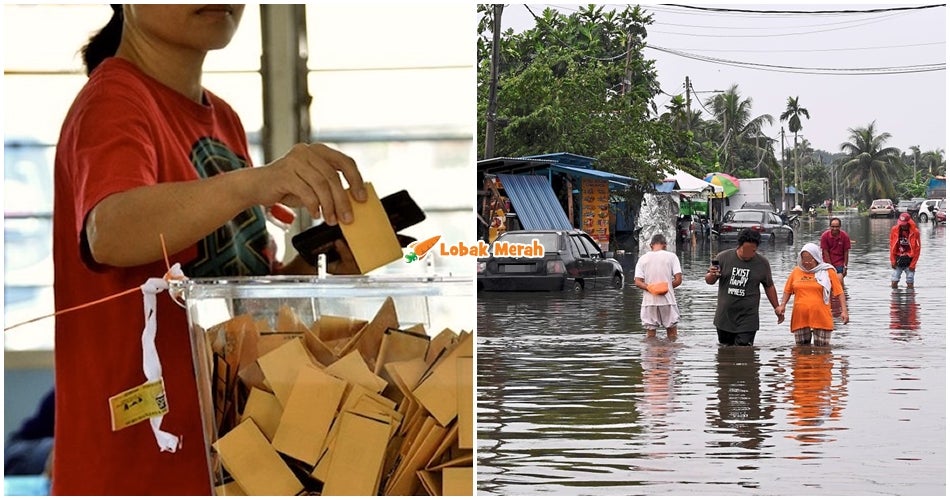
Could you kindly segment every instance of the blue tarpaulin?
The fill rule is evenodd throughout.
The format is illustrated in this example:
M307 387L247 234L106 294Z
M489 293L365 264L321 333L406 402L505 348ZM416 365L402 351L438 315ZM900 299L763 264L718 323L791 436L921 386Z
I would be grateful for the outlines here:
M929 199L944 198L946 195L946 179L942 177L939 177L930 179L926 191L926 197Z

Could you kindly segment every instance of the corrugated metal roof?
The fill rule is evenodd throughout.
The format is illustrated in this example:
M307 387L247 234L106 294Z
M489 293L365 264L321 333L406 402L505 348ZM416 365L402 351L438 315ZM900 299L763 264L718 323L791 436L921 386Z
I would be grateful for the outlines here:
M511 200L523 228L527 230L552 229L557 230L569 230L573 227L568 220L550 185L545 177L532 175L521 175L497 174L504 188Z
M561 164L556 164L546 167L551 170L566 172L583 177L588 177L606 180L612 183L618 184L623 187L628 187L633 182L632 178L604 171L597 170L590 168L585 168L568 166Z
M477 163L477 171L483 173L494 174L500 172L512 173L519 170L531 170L553 164L556 160L548 159L514 158L510 157L497 157L492 159L480 160Z
M526 156L526 158L552 160L561 165L574 166L585 168L592 168L593 164L597 159L594 158L566 152L559 152L557 153L552 153Z

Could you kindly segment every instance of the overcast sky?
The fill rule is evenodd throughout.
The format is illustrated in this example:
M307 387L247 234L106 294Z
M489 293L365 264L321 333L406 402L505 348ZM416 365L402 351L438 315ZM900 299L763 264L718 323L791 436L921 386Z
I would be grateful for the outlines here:
M765 129L766 134L780 141L780 128L785 126L787 147L793 142L786 123L778 121L790 96L799 96L799 105L809 111L810 119L803 118L802 134L815 148L838 153L841 143L849 140L849 128L865 127L874 120L877 133L889 132L892 136L886 144L904 150L917 144L923 151L946 148L946 7L875 12L862 11L924 6L929 4L902 5L865 3L780 5L767 3L727 4L688 3L704 9L738 9L759 12L717 12L671 5L642 4L655 20L648 28L646 58L655 59L662 93L655 101L661 111L674 95L683 94L687 75L696 93L692 95L692 109L701 109L697 100L704 102L714 90L725 90L736 83L742 98L752 98L752 115L771 114L776 120ZM502 17L503 27L521 31L536 24L524 4L506 4ZM537 16L548 6L569 13L578 11L577 5L557 4L528 4ZM605 9L623 10L624 4L606 4ZM859 11L855 13L815 13L840 10ZM750 64L770 66L766 69L753 69ZM782 10L796 13L762 13ZM676 56L666 50L684 53ZM712 116L704 111L704 120Z

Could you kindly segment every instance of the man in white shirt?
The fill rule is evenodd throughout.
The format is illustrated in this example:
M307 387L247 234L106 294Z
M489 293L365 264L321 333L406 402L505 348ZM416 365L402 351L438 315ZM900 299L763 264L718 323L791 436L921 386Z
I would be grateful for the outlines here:
M666 328L668 340L676 339L679 314L678 307L673 289L682 283L682 271L679 259L675 253L666 250L667 240L663 234L655 234L651 240L650 246L651 250L638 259L635 269L635 286L648 292L643 297L641 305L641 320L649 338L656 337L656 330L660 327Z

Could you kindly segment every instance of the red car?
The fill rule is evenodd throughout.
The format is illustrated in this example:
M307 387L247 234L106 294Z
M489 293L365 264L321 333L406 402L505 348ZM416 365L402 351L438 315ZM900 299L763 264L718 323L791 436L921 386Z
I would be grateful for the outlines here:
M946 211L945 207L942 207L936 212L935 217L936 223L941 223L946 224Z

